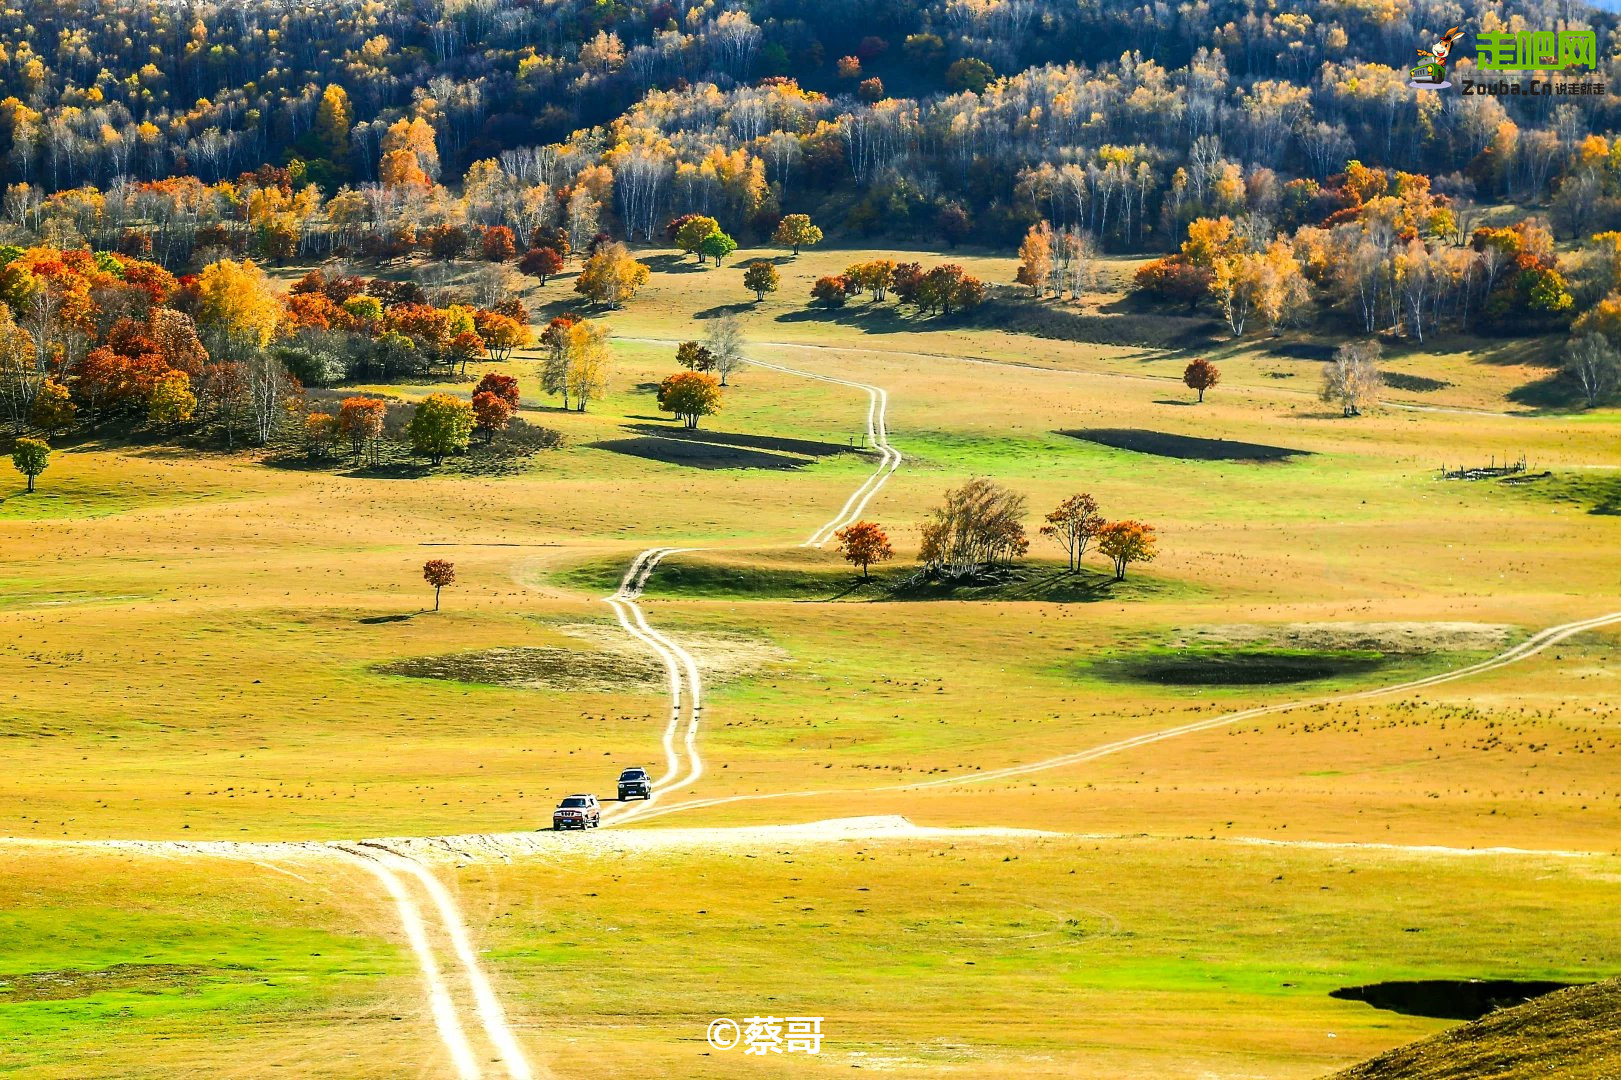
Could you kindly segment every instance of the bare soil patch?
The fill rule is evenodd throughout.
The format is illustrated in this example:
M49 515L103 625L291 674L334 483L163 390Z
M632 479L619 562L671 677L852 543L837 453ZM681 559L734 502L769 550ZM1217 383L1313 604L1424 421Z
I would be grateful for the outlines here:
M666 690L667 677L662 661L613 625L573 624L558 629L590 645L586 648L552 647L504 647L403 659L374 667L378 673L514 688L562 691L656 693ZM784 651L766 642L727 634L681 634L674 637L694 654L707 683L723 682L790 659Z
M107 992L157 993L191 987L212 970L201 966L158 964L118 964L102 970L89 971L69 970L49 971L0 976L0 1003L70 1000Z

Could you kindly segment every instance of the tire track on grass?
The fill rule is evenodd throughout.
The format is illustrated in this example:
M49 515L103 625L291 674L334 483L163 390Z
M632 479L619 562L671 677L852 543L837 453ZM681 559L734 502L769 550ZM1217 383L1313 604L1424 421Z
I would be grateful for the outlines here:
M1475 664L1396 684L1347 693L1262 705L1105 743L1087 749L1013 766L932 780L865 788L770 793L688 801L667 806L646 816L654 818L678 812L752 801L785 798L808 798L837 794L848 795L922 790L1004 780L1083 763L1179 737L1218 729L1263 716L1332 704L1341 704L1415 691L1493 671L1527 659L1578 634L1621 623L1621 612L1615 612L1546 628L1512 648Z
M605 825L619 824L648 815L664 795L694 785L703 775L704 763L697 744L702 717L702 678L696 658L678 643L651 625L638 601L653 571L669 555L703 549L659 547L641 551L630 565L615 592L602 600L613 610L622 629L652 650L664 665L670 686L671 712L662 740L666 761L665 774L653 784L648 800L606 808L601 819ZM836 514L797 546L821 549L838 530L855 521L902 463L902 455L889 443L887 427L888 393L878 386L745 358L751 365L798 377L862 390L868 398L865 426L866 439L880 454L876 468L853 491ZM683 717L686 721L685 736L677 748Z
M448 940L461 976L471 996L475 1015L509 1080L533 1080L535 1076L475 951L459 908L444 884L423 864L376 841L357 841L354 845L335 844L330 847L377 878L395 904L406 935L424 979L430 1007L441 1041L449 1052L459 1080L481 1080L484 1075L429 936L429 920L407 882L412 881L427 896L438 923L438 931Z

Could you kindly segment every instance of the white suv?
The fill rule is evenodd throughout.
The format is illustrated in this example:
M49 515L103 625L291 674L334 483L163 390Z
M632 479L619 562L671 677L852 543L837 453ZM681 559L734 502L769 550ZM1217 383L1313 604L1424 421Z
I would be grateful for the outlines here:
M593 794L577 794L565 797L554 811L553 820L553 829L579 828L584 829L598 827L600 823L600 804Z

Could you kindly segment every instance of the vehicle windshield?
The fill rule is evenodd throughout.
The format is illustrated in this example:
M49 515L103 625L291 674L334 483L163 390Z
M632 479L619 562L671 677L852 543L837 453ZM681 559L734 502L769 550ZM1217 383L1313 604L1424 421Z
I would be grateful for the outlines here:
M588 800L582 797L568 797L562 801L561 806L567 808L581 808L589 805Z
M619 778L621 781L646 779L646 775L645 771L641 769L630 769L624 771Z

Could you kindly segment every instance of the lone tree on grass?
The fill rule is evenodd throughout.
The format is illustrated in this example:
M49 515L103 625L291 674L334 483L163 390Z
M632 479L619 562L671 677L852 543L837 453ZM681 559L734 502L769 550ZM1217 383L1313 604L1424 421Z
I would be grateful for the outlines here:
M722 264L722 260L736 250L738 246L734 238L723 231L717 229L703 238L698 249L700 259L707 258L712 259L717 267Z
M1067 552L1070 571L1078 571L1087 546L1105 524L1105 520L1098 511L1098 502L1089 493L1080 493L1071 496L1046 516L1046 523L1040 528L1041 535L1054 539Z
M743 282L746 287L755 293L757 302L763 300L766 294L777 291L780 284L780 275L772 263L762 260L754 260L747 265L743 274Z
M823 238L822 230L813 224L809 216L804 214L789 214L782 218L774 232L773 239L777 244L790 247L794 256L799 256L801 247L809 247L820 243Z
M440 594L443 588L453 584L455 580L455 573L454 564L448 561L439 559L434 559L426 562L423 567L423 576L425 581L435 589L435 604L433 609L437 612L440 608Z
M1198 401L1202 403L1206 390L1214 387L1220 382L1220 369L1205 358L1195 358L1186 367L1183 374L1183 381L1190 389L1194 389L1198 395Z
M1123 520L1104 524L1098 532L1097 541L1099 550L1114 561L1116 581L1125 580L1128 563L1136 562L1150 562L1158 555L1156 532L1153 526L1134 520Z
M1363 410L1376 406L1383 381L1376 364L1383 350L1377 340L1345 343L1337 348L1333 360L1325 364L1320 395L1323 401L1340 405L1345 417L1360 416Z
M671 375L662 382L658 391L658 406L663 411L673 413L682 420L686 429L697 429L700 417L717 413L722 407L722 394L719 381L713 376L703 372L691 371Z
M515 410L519 407L520 395L518 380L512 376L496 372L489 372L484 375L474 389L474 397L483 392L489 392L506 402L510 408Z
M869 564L888 561L894 555L887 533L876 522L858 521L834 533L839 552L846 561L861 568L863 581L870 581Z
M418 406L406 430L416 453L429 455L433 465L439 465L446 455L463 450L467 447L474 425L474 410L472 405L445 394L434 394L423 400Z
M15 441L12 457L14 467L26 477L28 494L35 492L35 478L47 468L51 448L44 440L28 437L21 437Z

